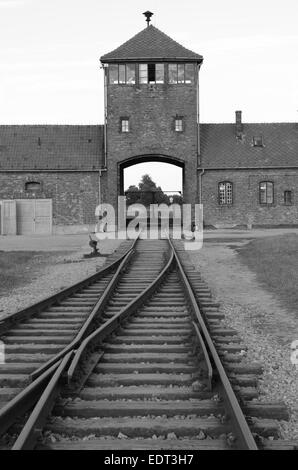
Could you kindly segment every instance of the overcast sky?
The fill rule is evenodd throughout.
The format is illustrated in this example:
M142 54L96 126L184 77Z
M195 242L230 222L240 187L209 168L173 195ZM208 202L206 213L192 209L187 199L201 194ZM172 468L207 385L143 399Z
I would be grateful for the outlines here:
M243 120L247 122L298 121L298 0L251 0L244 2L237 0L113 0L109 1L91 0L0 0L0 124L66 123L71 124L97 124L103 122L103 77L98 58L123 43L146 26L142 12L148 9L154 12L153 24L186 47L204 56L204 61L200 75L200 96L201 122L233 122L235 109L243 110Z

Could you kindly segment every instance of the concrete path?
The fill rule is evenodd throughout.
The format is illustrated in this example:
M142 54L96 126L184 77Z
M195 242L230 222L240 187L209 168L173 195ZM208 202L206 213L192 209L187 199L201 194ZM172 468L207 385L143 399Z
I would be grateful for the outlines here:
M87 254L92 251L89 245L89 239L88 234L80 234L78 235L63 235L41 236L0 236L0 251L80 251L85 250ZM98 247L101 252L109 252L114 251L121 242L117 240L105 240L98 243Z
M88 253L91 250L88 244L89 240L88 234L70 235L32 236L0 236L0 251L80 251L86 249ZM274 229L264 229L242 230L227 229L211 230L204 231L204 241L224 241L228 239L243 240L272 236L276 236L290 233L294 233L298 234L298 228L289 229L278 228ZM122 242L118 240L104 240L98 244L100 251L113 250Z

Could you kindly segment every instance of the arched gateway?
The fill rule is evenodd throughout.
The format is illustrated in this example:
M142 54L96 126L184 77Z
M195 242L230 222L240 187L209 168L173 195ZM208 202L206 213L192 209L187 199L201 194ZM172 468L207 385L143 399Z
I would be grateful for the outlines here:
M124 180L124 173L126 169L135 165L154 162L163 163L168 164L164 167L171 165L181 168L182 172L182 188L184 193L184 185L185 181L184 176L184 161L182 160L164 155L139 155L139 156L128 158L127 160L121 161L118 165L118 172L120 180L119 181L119 194L122 195L125 193ZM176 190L173 184L171 188L172 190ZM162 172L162 165L160 170Z
M105 79L105 136L104 167L101 173L100 187L102 202L109 203L115 207L117 214L117 200L119 195L123 194L123 170L133 164L148 161L160 161L174 164L183 168L183 202L192 204L199 203L199 194L197 170L199 161L199 70L204 57L183 47L148 22L147 27L115 50L101 57Z

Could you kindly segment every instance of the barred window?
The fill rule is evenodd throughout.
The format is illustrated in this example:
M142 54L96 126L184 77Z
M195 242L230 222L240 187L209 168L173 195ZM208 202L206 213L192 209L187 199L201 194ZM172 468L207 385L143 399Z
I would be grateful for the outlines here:
M120 121L120 125L121 123L120 128L121 132L125 132L126 133L130 131L129 126L129 118L121 118Z
M272 182L266 181L264 181L259 184L259 198L260 204L273 204L274 198L274 186Z
M292 205L292 191L288 190L287 190L285 191L284 192L284 204L287 205Z
M218 186L218 196L219 204L222 205L231 205L233 202L233 186L231 182L220 182Z
M183 132L183 119L181 118L175 118L175 131L178 132Z

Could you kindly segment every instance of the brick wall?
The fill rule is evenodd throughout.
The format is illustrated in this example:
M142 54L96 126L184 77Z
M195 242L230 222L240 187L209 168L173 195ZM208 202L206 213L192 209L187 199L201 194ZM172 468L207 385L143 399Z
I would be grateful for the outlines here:
M106 190L111 202L115 205L120 189L120 164L128 159L144 155L166 156L184 163L184 198L186 202L193 203L198 200L196 175L197 161L197 131L196 108L196 84L190 85L148 85L132 86L108 85L108 107L107 138L108 154L107 161L108 173L106 177ZM184 131L180 133L174 131L174 119L176 115L184 117ZM120 117L129 117L130 125L130 133L120 133ZM103 188L105 183L103 177Z
M53 225L74 225L95 224L95 219L94 213L96 205L98 204L98 172L78 173L74 172L56 173L0 173L0 199L48 198L52 199L53 207ZM29 181L41 182L41 189L33 193L25 190L25 183Z
M252 224L253 225L263 225L298 224L298 171L290 170L258 170L236 171L217 171L206 171L202 178L204 218L205 225L213 225L217 227ZM233 204L230 206L220 206L218 203L218 183L221 181L229 181L233 183ZM259 202L259 183L263 181L270 181L274 183L274 203L271 205L261 205ZM284 200L284 191L292 190L292 206L285 205Z

